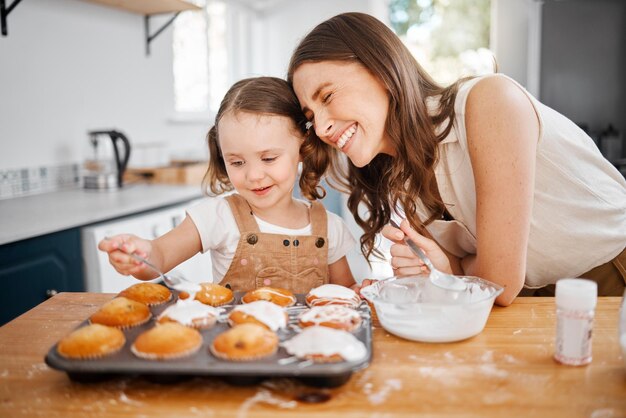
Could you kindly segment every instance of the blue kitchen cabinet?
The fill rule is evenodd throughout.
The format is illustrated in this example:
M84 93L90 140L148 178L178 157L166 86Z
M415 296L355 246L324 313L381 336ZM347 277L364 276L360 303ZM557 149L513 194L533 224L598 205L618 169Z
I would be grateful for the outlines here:
M58 292L85 290L83 278L80 233L78 227L0 246L0 314L0 326L44 301Z

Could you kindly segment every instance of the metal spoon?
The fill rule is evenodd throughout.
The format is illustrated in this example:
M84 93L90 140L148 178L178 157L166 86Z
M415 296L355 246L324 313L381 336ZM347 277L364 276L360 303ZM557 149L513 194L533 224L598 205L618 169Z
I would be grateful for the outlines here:
M134 253L130 253L126 252L126 254L137 261L144 263L147 266L154 271L159 274L160 278L165 282L168 287L173 288L180 291L187 291L188 293L192 293L201 290L201 287L197 283L191 282L179 276L167 275L158 268L153 264L146 259ZM105 240L109 240L109 237L105 237Z
M412 251L415 254L423 261L430 271L429 276L430 281L436 286L444 289L458 292L463 291L467 288L466 284L456 276L442 272L436 269L430 260L414 241L413 241L405 235L404 241ZM392 218L389 223L395 228L400 229L400 227Z
M180 284L185 280L181 278L174 276L167 275L164 273L153 264L146 259L134 253L127 253L129 256L137 261L141 262L160 275L161 278L169 287L174 288Z

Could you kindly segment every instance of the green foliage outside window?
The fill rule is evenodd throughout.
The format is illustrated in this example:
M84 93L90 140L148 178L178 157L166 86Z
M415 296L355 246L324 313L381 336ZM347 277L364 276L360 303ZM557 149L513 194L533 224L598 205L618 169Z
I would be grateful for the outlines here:
M393 29L404 40L420 61L440 81L452 81L455 77L483 72L483 69L469 68L479 66L486 67L488 63L492 68L493 62L486 51L489 46L490 28L491 0L389 0L390 21ZM485 61L485 63L476 64L476 61ZM472 61L469 65L462 61Z

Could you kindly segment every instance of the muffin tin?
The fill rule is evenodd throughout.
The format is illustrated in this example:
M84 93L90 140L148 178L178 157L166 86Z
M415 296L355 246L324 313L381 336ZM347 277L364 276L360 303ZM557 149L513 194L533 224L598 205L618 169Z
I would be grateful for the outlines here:
M253 361L237 362L221 360L210 353L209 347L214 337L229 328L228 324L220 319L212 328L200 331L204 342L198 352L188 357L163 361L140 359L130 352L130 347L139 334L155 325L156 318L168 306L177 300L177 292L172 290L173 296L171 301L162 305L150 307L153 316L148 323L123 331L127 340L123 348L117 353L100 359L86 360L67 359L57 353L57 344L50 348L45 358L46 363L53 368L67 373L70 379L77 381L95 381L110 377L135 375L148 377L158 381L175 381L186 377L203 376L212 376L221 378L233 384L255 384L267 378L278 377L294 377L311 386L332 387L339 386L347 382L354 371L367 367L372 357L371 314L369 306L364 301L357 309L363 320L361 326L352 333L359 340L364 343L367 349L367 357L361 361L329 363L313 363L309 361L296 359L287 353L282 347L272 356ZM298 294L296 306L288 309L289 325L287 329L277 332L281 343L295 335L298 331L296 316L306 308L304 294ZM235 292L235 301L226 307L224 316L236 305L240 303L243 292ZM81 326L89 324L87 319Z

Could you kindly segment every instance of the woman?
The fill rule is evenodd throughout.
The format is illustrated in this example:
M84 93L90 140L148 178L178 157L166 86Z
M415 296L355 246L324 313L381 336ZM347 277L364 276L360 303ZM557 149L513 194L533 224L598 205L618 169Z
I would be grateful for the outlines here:
M586 277L598 282L600 295L622 295L626 278L626 180L599 152L591 139L571 121L536 100L512 79L499 75L462 79L447 87L439 86L418 64L396 35L378 20L363 13L345 13L319 24L300 42L291 59L287 77L319 139L315 148L320 166L329 165L331 174L350 194L348 206L362 229L361 248L367 258L375 252L375 236L379 232L396 243L391 248L392 266L398 274L418 273L424 266L401 241L406 234L425 250L437 268L451 273L476 275L503 285L506 289L495 302L506 307L526 287L523 294L549 294L556 280L563 277ZM394 211L406 219L399 230L387 225ZM340 162L340 152L349 158L346 168ZM364 204L365 214L358 207Z

